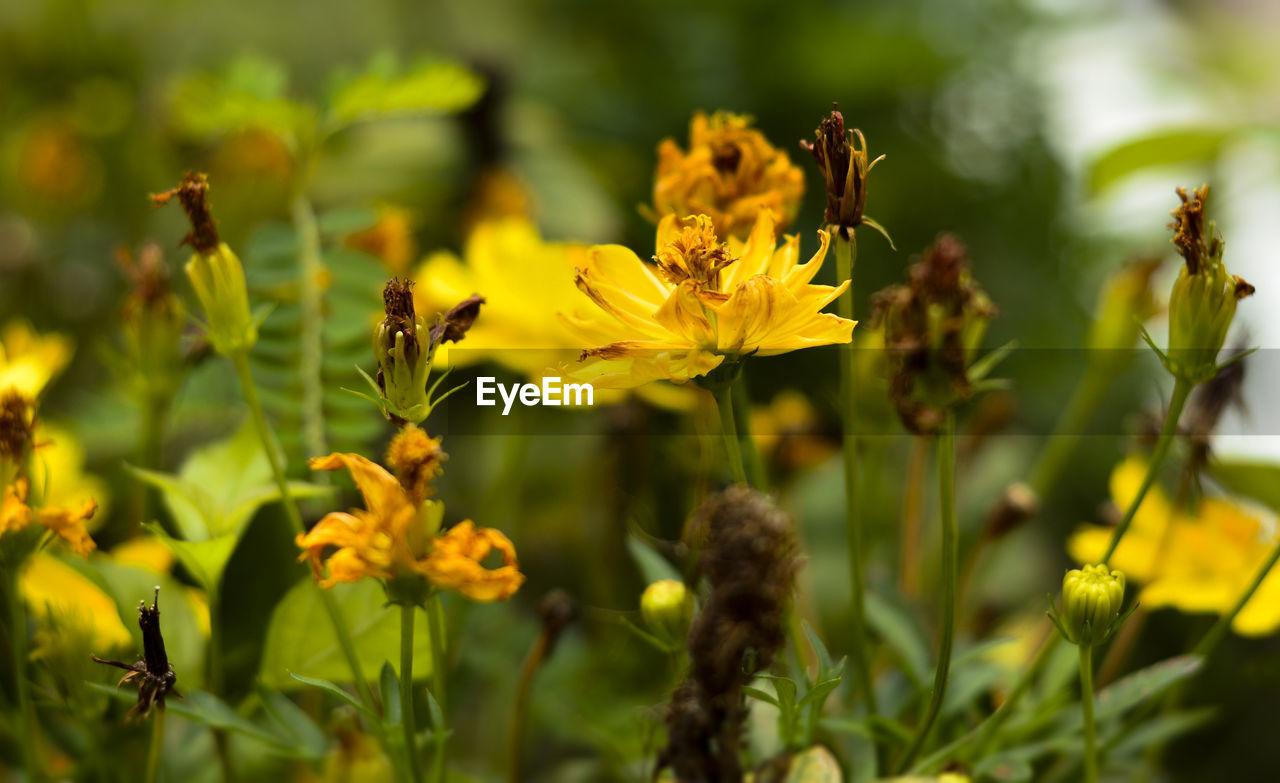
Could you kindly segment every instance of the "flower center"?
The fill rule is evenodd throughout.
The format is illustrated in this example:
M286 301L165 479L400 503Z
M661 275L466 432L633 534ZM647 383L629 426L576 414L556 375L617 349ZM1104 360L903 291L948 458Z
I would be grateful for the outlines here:
M692 225L686 224L674 240L669 243L653 257L664 279L676 286L689 279L711 290L719 290L719 272L736 260L717 236L711 218L705 215L698 215L692 219Z

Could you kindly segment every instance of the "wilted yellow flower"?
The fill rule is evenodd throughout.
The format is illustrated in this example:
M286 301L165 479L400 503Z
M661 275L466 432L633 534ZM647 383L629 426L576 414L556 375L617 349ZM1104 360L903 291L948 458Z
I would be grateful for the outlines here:
M654 208L658 216L704 214L710 216L719 235L745 237L762 211L772 213L781 230L789 225L795 217L804 189L803 171L791 162L787 154L770 143L761 132L751 127L751 118L720 111L710 116L698 112L691 121L688 152L682 150L674 139L666 139L659 145L657 169L653 192Z
M364 497L366 509L329 513L309 532L298 536L297 543L304 551L300 558L310 561L317 580L325 587L369 577L384 580L417 575L439 588L454 590L474 600L484 602L510 598L523 582L513 544L500 531L477 527L468 519L435 536L444 508L436 501L415 502L406 489L388 470L354 453L336 453L310 461L311 468L321 470L347 469ZM503 565L489 570L482 563L495 548L502 555ZM326 559L324 552L336 548Z
M791 235L777 248L774 219L769 211L761 211L746 242L731 237L726 245L720 240L709 217L702 215L682 220L671 214L658 224L655 265L648 264L627 248L615 245L593 247L577 276L577 286L617 322L608 333L617 334L619 324L628 336L585 351L570 375L604 388L629 388L660 379L684 382L712 371L728 357L776 355L807 347L849 342L855 322L820 311L849 287L849 280L836 287L809 284L821 267L829 245L829 234L820 230L820 247L810 260L800 264L799 238ZM587 337L600 332L591 324L568 319Z
M30 400L38 397L48 382L64 368L71 356L72 348L69 340L57 334L42 336L35 333L28 324L20 321L10 321L0 333L0 392L12 388Z
M70 566L48 553L38 552L27 560L20 576L19 589L37 624L44 626L55 620L61 625L69 625L89 632L93 650L107 650L132 644L132 637L121 620L115 602L95 584Z
M1223 498L1206 498L1192 515L1174 507L1158 486L1152 487L1135 514L1132 525L1109 562L1111 566L1121 570L1134 582L1144 585L1137 599L1146 608L1172 607L1188 613L1224 613L1230 610L1245 590L1274 545L1275 531L1265 527L1259 516L1250 509ZM1280 629L1280 572L1272 571L1231 625L1240 635L1266 636ZM1116 467L1111 476L1111 496L1118 507L1125 508L1132 502L1148 467L1141 457L1130 457ZM1093 562L1105 552L1114 529L1088 524L1074 533L1067 544L1071 556L1083 562Z

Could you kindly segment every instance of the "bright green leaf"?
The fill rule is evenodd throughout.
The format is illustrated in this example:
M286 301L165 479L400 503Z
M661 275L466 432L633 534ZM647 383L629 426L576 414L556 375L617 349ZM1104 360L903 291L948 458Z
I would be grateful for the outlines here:
M1092 164L1090 175L1090 190L1097 192L1138 171L1152 167L1179 164L1212 163L1217 157L1222 145L1231 131L1199 128L1165 130L1125 142L1106 152Z
M477 100L484 90L484 82L477 74L459 64L450 62L436 62L420 66L401 76L391 76L372 70L354 79L338 90L332 101L331 114L340 123L346 124L379 118L450 113L465 109Z

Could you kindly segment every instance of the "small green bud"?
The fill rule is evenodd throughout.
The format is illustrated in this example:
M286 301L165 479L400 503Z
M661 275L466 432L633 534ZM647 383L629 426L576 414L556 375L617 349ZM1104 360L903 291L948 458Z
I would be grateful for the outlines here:
M1122 572L1109 570L1104 563L1068 571L1064 577L1062 588L1062 611L1058 618L1059 628L1072 643L1082 646L1090 646L1104 642L1118 626L1125 587L1125 578Z
M673 647L681 645L688 633L692 620L694 607L692 595L682 582L670 579L665 579L651 583L644 591L641 598L641 612L644 620L651 633L661 641Z
M1177 191L1182 203L1173 213L1176 221L1170 225L1177 230L1173 240L1185 262L1173 287L1169 302L1169 332L1168 351L1162 358L1168 371L1181 380L1194 384L1210 380L1217 372L1217 357L1225 342L1239 300L1254 293L1254 287L1239 277L1230 275L1223 262L1223 241L1216 234L1214 224L1205 222L1205 206L1209 191L1204 185L1189 197L1182 188Z
M209 339L215 350L224 355L247 353L257 341L257 327L250 312L244 272L239 259L226 244L220 241L207 201L208 185L206 175L188 172L177 188L152 196L153 204L162 205L177 197L187 214L192 228L182 242L191 246L195 252L184 268L205 315Z
M373 345L378 365L377 383L389 419L417 423L424 419L430 410L427 383L435 347L432 342L429 328L415 311L412 290L413 282L394 278L386 284L383 291L385 318L375 327Z

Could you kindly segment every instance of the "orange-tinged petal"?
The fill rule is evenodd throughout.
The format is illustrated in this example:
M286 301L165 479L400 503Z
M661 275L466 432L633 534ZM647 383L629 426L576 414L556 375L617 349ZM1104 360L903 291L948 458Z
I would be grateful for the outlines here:
M41 524L64 539L77 554L87 558L89 552L96 548L96 544L85 529L84 522L93 516L97 508L97 503L90 499L85 501L78 510L55 508L39 509L38 519Z
M507 537L495 529L476 527L471 520L465 520L438 537L427 557L418 563L418 570L439 588L454 590L475 601L486 602L507 599L516 592L524 581L524 577L519 571L515 548ZM502 565L489 570L481 563L494 549L502 555Z
M325 457L317 457L310 460L309 465L314 470L337 470L346 467L364 497L366 508L376 517L385 519L389 518L402 508L411 505L403 489L396 478L383 467L357 454L351 453L333 453Z
M25 478L19 478L12 484L5 487L3 499L0 503L0 535L25 528L30 521L31 510L25 503L28 485Z

